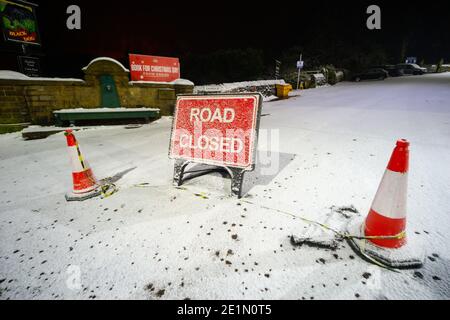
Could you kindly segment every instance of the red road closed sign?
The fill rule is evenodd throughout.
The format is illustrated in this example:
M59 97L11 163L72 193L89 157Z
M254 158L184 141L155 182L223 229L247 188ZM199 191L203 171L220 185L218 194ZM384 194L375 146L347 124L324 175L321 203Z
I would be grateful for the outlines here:
M153 56L133 54L129 54L130 72L132 81L145 81L166 82L170 82L180 78L180 66L179 59L177 58Z
M188 96L179 96L177 100L172 130L170 150L169 154L170 158L181 159L201 163L252 170L254 163L261 106L261 96L257 94L239 94L234 95Z

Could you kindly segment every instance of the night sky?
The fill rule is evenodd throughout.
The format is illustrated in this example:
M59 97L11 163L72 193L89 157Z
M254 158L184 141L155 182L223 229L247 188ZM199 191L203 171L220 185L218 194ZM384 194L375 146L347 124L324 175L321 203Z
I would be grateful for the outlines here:
M289 48L296 46L304 48L307 54L309 48L320 48L325 51L329 50L337 58L329 62L339 64L339 58L349 50L358 51L372 45L381 46L386 49L388 62L396 63L400 56L402 43L407 42L407 53L434 64L441 58L450 59L450 13L448 1L377 1L280 1L179 1L79 1L73 0L45 1L33 0L38 4L37 15L43 47L33 53L42 56L45 74L59 76L82 76L80 68L94 57L109 56L117 59L127 65L127 53L134 53L180 57L182 68L182 77L190 77L183 73L183 59L187 56L206 54L222 49L239 48L255 48L263 50L267 60L280 57ZM66 28L66 7L71 4L79 4L82 14L82 29L71 31ZM366 7L374 3L381 7L382 29L373 31L366 29ZM16 62L5 58L0 68L13 67ZM5 52L14 50L2 44L2 54L6 57Z

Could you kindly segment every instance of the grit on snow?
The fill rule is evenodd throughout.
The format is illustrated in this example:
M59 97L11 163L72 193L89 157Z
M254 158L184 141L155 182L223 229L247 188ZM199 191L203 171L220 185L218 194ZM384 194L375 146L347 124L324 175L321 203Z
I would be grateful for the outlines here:
M241 200L229 196L230 180L217 172L192 179L178 189L172 186L173 161L168 159L171 118L164 118L139 128L127 129L123 126L97 127L75 132L82 150L98 178L116 176L118 192L104 199L99 197L80 202L66 202L64 195L71 187L71 173L64 134L59 133L42 140L24 141L19 133L0 135L0 299L110 299L407 299L411 298L450 299L450 72L357 83L340 83L331 87L293 92L290 99L263 103L262 134L258 147L261 157L255 172L246 174L244 189L247 195ZM331 213L344 213L343 207L355 206L346 213L364 217L368 211L397 138L407 138L411 142L408 199L408 238L426 250L425 266L421 269L392 272L364 261L343 241L335 251L307 246L293 247L289 238L310 227L299 216L324 222ZM267 158L280 161L274 171L267 163Z

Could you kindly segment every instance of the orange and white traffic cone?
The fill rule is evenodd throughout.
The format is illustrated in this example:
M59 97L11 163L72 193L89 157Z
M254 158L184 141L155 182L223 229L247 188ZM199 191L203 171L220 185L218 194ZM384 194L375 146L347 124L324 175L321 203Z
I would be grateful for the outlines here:
M69 150L70 159L72 167L73 189L71 193L66 195L66 200L69 201L84 200L101 194L101 189L88 163L83 157L77 141L72 130L68 129L65 133Z
M393 152L370 209L369 213L364 222L358 221L349 224L348 232L355 237L350 237L350 241L359 251L384 264L391 267L397 268L420 267L423 263L423 255L418 247L414 253L411 247L407 245L406 230L407 194L407 183L409 164L409 141L402 139L397 141L396 146Z

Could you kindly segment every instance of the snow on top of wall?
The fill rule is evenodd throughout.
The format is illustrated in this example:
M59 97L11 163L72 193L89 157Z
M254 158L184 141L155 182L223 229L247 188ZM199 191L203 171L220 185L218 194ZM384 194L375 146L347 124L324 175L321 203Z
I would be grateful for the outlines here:
M167 82L149 81L145 81L141 80L135 81L131 81L128 83L133 84L166 84L187 85L194 86L194 84L192 81L185 79L179 78L181 79L177 79L171 82Z
M176 80L175 79L174 84L181 85L192 85L193 87L194 83L192 81L185 79L180 78Z
M15 71L7 70L0 70L0 79L13 80L17 80L38 81L68 81L72 82L75 81L84 82L83 80L74 78L56 78L36 77L29 77L21 73Z
M27 80L29 77L21 73L13 71L7 70L0 70L0 79L8 79L23 80Z
M63 109L52 111L55 113L80 113L99 112L126 112L147 111L160 111L160 109L156 108L75 108L73 109Z
M285 84L285 81L281 79L277 80L265 80L249 81L229 83L217 84L198 86L194 86L194 92L226 92L237 89L245 87L259 86L263 86L281 84Z
M120 62L112 58L108 57L99 57L94 59L88 64L88 65L82 68L83 71L87 69L91 65L96 62L101 61L109 61L114 63L121 67L125 72L129 72L129 69L125 68Z

